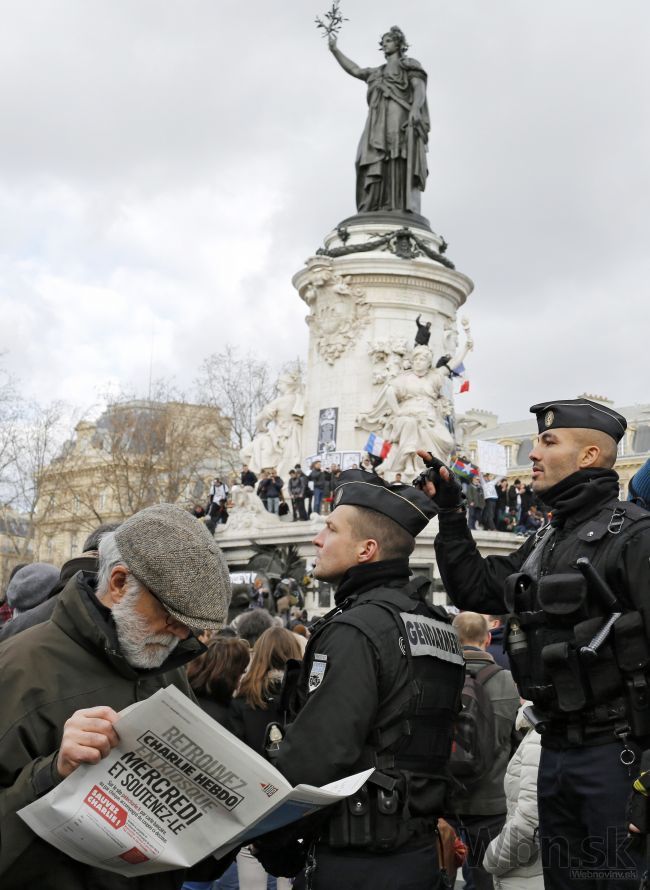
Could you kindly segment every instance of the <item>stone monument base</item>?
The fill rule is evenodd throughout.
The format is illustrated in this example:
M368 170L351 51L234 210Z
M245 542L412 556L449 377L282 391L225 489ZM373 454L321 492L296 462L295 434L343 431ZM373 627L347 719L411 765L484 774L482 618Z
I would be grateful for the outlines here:
M418 214L406 211L378 211L355 214L343 220L338 225L336 230L356 226L379 225L383 227L388 226L392 228L405 226L424 230L428 232L432 232L429 220Z
M412 356L419 324L428 325L431 368L443 356L455 356L459 350L457 314L474 285L445 255L446 244L423 217L405 213L365 213L350 217L324 238L324 245L293 278L293 283L309 310L310 337L306 379L304 420L301 433L303 461L328 452L343 468L360 463L369 432L388 437L389 411L374 421L364 420L382 398L386 386L412 367ZM449 376L443 392L431 391L417 409L422 416L447 415L452 411L453 395ZM409 462L385 468L387 473L413 471Z

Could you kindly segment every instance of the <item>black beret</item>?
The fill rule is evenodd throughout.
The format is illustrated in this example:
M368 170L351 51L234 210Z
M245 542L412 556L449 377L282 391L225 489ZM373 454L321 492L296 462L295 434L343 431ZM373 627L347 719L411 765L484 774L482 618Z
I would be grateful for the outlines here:
M341 473L334 493L333 508L342 505L356 506L375 511L391 519L415 537L422 531L437 512L437 508L431 499L421 491L410 485L402 484L388 484L377 475L360 469L353 469Z
M624 417L606 406L585 398L580 399L548 401L531 406L530 411L536 415L539 434L547 430L557 428L582 428L600 431L610 436L617 442L622 438L627 427L627 422Z

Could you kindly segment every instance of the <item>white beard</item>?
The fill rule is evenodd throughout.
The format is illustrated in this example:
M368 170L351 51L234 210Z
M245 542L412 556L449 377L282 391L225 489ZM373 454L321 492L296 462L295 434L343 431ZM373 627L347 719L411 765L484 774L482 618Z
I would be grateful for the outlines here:
M153 669L161 666L179 642L179 638L172 633L149 633L146 620L134 611L134 607L140 595L140 590L132 587L125 594L119 602L113 605L112 612L121 651L128 663L133 667L141 669Z

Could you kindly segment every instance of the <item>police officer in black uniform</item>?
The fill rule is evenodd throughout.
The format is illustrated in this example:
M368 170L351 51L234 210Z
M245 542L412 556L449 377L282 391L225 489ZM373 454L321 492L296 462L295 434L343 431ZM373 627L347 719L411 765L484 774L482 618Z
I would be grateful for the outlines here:
M349 890L354 888L432 890L441 884L436 852L436 820L444 811L447 764L464 675L462 652L444 609L427 604L428 579L411 576L408 562L417 534L425 528L436 511L431 499L410 485L387 485L375 474L353 469L340 474L332 511L314 542L317 552L314 576L337 584L336 608L315 625L307 647L297 690L297 713L273 762L293 784L304 782L318 786L373 767L375 771L359 792L331 809L314 831L307 873L295 886Z
M612 468L627 420L606 406L583 398L545 402L531 407L538 421L539 439L531 452L533 489L552 511L552 520L510 556L481 557L466 524L460 489L447 468L424 452L419 453L430 467L422 486L440 505L439 528L435 546L440 573L450 597L458 607L491 614L510 613L504 639L520 694L534 703L533 713L543 745L538 788L541 842L546 890L638 888L640 856L626 846L626 805L643 750L650 746L650 514L634 503L619 501L619 477Z

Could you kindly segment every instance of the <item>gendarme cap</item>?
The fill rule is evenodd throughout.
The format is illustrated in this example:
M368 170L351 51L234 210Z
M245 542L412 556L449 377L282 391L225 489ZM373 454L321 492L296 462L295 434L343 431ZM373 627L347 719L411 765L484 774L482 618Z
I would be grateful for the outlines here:
M161 602L172 617L196 629L219 629L225 621L231 597L229 570L222 552L205 526L184 509L170 504L160 504L142 510L123 522L115 532L115 541L129 571Z
M437 512L435 505L425 494L412 486L403 484L388 484L375 474L358 469L341 472L334 494L332 507L348 505L369 509L387 516L415 537L422 531Z
M604 405L585 398L580 399L548 401L531 406L530 411L536 414L539 434L551 429L566 428L582 428L596 430L606 433L617 442L622 438L627 427L627 421L622 415Z

